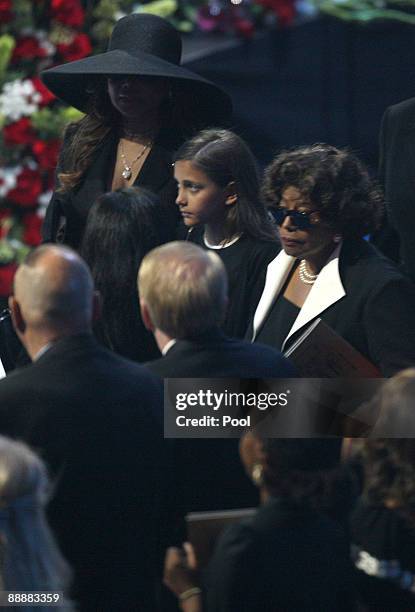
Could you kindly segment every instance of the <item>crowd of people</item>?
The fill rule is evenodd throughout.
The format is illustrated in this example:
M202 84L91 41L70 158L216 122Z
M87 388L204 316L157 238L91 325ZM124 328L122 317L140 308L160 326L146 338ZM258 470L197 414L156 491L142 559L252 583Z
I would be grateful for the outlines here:
M0 336L0 358L7 375L0 381L0 580L4 591L41 591L60 594L55 604L65 610L124 612L227 612L415 610L415 423L412 411L415 383L415 288L410 273L410 223L402 231L403 270L368 241L386 234L382 191L353 153L321 143L278 153L261 175L249 146L234 132L218 126L228 121L232 104L224 91L180 65L181 41L175 29L161 18L143 13L123 17L115 26L107 52L47 70L42 77L51 91L86 114L67 128L57 169L56 187L43 224L44 244L30 253L17 270L9 306L13 328ZM163 437L163 378L301 379L301 369L283 354L320 321L386 380L372 399L355 412L372 425L366 439L318 438L270 438L254 429L237 439L169 439ZM232 525L219 536L207 567L199 567L197 550L185 539L185 513L253 507L250 517ZM385 117L382 157L388 177L396 158L388 150L390 128ZM405 219L396 204L396 222ZM5 315L0 326L11 323Z

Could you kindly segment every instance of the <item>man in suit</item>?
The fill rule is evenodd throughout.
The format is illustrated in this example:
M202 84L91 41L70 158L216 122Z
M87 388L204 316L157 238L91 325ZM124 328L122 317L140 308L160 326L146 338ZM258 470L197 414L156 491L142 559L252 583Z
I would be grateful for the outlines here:
M415 97L390 107L386 111L383 117L380 134L380 179L384 186L386 199L389 226L387 223L374 241L385 254L394 259L400 258L406 273L415 281L415 252L414 231L415 209Z
M208 377L266 378L295 376L294 369L280 352L262 345L253 345L247 342L226 337L220 330L220 325L224 318L227 301L227 281L224 266L217 255L188 242L173 242L154 249L145 257L139 271L138 283L142 318L146 328L152 331L163 357L146 365L152 372L162 377Z
M224 318L227 301L227 281L225 268L217 255L188 242L171 242L155 249L145 257L140 268L138 280L141 310L143 322L153 333L163 357L147 364L148 368L160 377L195 378L266 378L295 376L294 369L280 353L272 348L226 337L218 328ZM238 454L238 439L198 439L181 441L176 450L181 473L181 489L177 497L182 501L184 511L202 511L255 505L257 501L257 492L244 473Z
M14 295L9 302L14 326L33 363L13 372L0 382L0 433L23 439L39 451L48 464L55 478L53 496L49 506L49 518L64 554L72 565L75 576L73 597L82 610L156 610L156 589L159 539L158 522L163 522L161 497L164 493L162 485L165 466L165 453L161 425L162 394L159 382L145 368L121 358L97 344L91 333L91 323L98 310L98 302L89 270L80 257L68 248L48 244L34 250L19 268L15 276Z

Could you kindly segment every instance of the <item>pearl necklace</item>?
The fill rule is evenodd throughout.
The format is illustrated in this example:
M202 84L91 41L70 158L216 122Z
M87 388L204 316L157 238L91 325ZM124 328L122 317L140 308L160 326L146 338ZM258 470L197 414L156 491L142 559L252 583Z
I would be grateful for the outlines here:
M143 148L139 154L132 162L128 162L125 156L122 142L120 139L120 153L121 159L124 169L122 172L122 176L126 181L130 180L132 173L132 168L135 163L142 157L149 147L154 143L150 142L144 145Z
M299 276L301 281L305 284L310 285L314 284L314 283L318 276L318 274L311 274L308 270L307 268L305 259L302 259L299 266Z

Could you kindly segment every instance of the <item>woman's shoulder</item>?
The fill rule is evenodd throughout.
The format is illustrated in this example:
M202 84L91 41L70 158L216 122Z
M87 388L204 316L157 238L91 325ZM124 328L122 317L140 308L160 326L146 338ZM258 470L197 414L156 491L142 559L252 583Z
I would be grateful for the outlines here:
M340 255L340 272L346 276L355 278L360 282L365 282L365 286L368 288L373 286L378 288L392 282L412 285L411 281L400 271L396 264L386 257L365 239L350 241L345 242Z

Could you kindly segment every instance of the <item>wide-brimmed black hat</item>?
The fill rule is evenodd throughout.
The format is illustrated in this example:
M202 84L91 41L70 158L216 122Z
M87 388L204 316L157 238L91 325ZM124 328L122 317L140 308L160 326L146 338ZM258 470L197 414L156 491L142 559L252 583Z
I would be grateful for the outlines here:
M142 13L129 15L120 19L116 24L111 35L107 52L58 66L44 71L41 76L46 86L60 99L82 111L88 112L94 77L101 77L105 75L136 75L171 79L174 84L177 105L183 104L189 121L193 120L198 123L211 124L219 124L229 119L232 111L231 99L219 86L180 66L182 46L181 37L175 28L165 20L155 15Z

